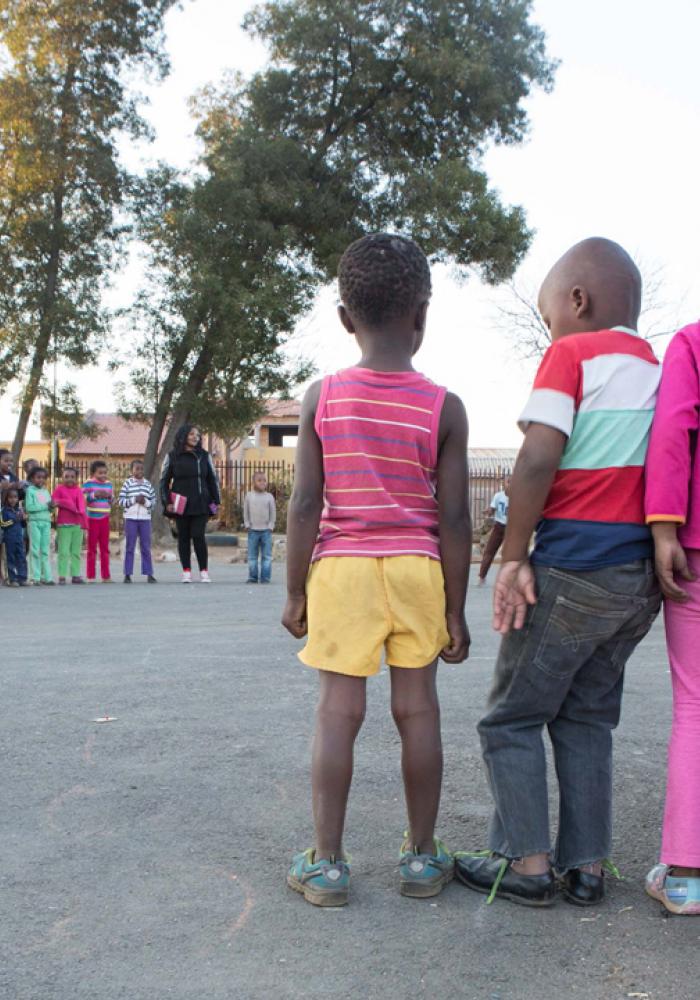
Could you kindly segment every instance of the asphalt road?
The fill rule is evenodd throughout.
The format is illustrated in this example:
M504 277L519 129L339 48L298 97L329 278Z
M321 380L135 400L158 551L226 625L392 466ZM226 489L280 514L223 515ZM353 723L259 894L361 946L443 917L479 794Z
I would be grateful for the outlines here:
M215 585L182 587L173 566L160 567L160 585L1 590L2 770L0 924L0 997L9 1000L200 1000L277 998L440 997L473 1000L618 1000L696 1000L700 920L669 917L643 893L643 876L658 851L670 695L662 628L657 626L629 667L624 714L616 750L617 819L614 857L626 880L611 884L604 907L582 911L561 901L550 911L530 911L477 895L454 883L435 902L403 899L396 890L396 858L404 824L398 742L389 716L386 672L369 683L369 715L358 745L346 841L353 858L352 901L343 911L314 909L284 886L288 858L311 843L307 762L315 696L315 674L295 661L296 643L277 626L283 595L280 566L271 588L246 586L243 566L214 566ZM483 847L490 806L474 730L486 698L497 641L487 625L490 590L473 591L469 601L474 650L469 664L440 669L447 770L439 834L456 850ZM95 723L106 712L117 721Z

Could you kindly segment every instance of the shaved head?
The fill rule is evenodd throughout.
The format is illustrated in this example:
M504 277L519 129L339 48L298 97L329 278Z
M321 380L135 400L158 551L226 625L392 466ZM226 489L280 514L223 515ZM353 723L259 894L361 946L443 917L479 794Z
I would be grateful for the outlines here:
M636 329L641 306L642 282L640 272L631 257L619 244L605 238L593 237L576 244L559 259L546 277L540 290L538 305L543 318L555 340L564 335L625 326Z

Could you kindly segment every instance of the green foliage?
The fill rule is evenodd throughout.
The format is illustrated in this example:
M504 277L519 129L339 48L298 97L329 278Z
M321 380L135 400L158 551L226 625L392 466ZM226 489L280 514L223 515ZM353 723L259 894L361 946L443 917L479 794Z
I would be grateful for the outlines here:
M72 440L83 437L94 440L103 432L103 428L92 419L83 413L77 388L71 384L63 384L55 393L46 383L42 383L41 390L42 405L40 422L42 436L48 439L59 438L65 440Z
M0 89L0 380L21 379L24 385L14 451L20 449L33 403L39 393L43 369L50 351L77 367L93 361L107 324L100 300L104 282L123 232L114 214L128 193L129 180L117 162L115 142L118 133L142 138L147 129L124 85L124 70L139 65L164 73L166 67L162 52L162 19L173 0L0 0L0 40L4 57Z
M269 45L270 64L246 85L234 76L219 89L207 88L193 104L204 146L204 175L188 187L164 170L152 177L140 235L148 245L155 283L146 296L162 319L159 343L169 371L162 383L146 465L150 471L168 411L230 436L231 427L244 427L260 398L291 387L308 374L307 367L290 370L282 353L287 336L322 282L334 276L339 256L349 241L366 231L388 228L414 236L435 260L450 260L460 268L476 267L488 282L499 282L510 276L526 251L530 237L522 209L502 205L482 169L482 155L490 142L521 142L528 124L522 102L533 85L550 87L554 65L546 58L543 32L530 22L530 0L369 0L348 5L341 0L277 0L259 6L246 20L248 30ZM148 388L150 365L135 371L136 395Z
M152 428L146 452L146 473L152 471L166 420L172 428L187 419L228 439L244 434L258 416L265 398L286 393L310 374L304 362L293 364L284 356L283 346L297 319L310 305L317 280L314 270L294 251L291 233L277 227L266 208L271 174L244 157L233 175L210 173L186 186L165 169L148 177L141 196L140 236L149 249L149 280L133 311L134 337L142 336L149 346L134 370L131 393L124 398L127 409L155 403ZM160 451L167 450L169 439L167 433Z
M522 103L533 85L551 86L554 65L546 57L543 31L530 22L530 0L368 0L348 5L340 0L277 0L262 5L247 18L248 29L268 44L274 64L254 78L246 92L239 92L230 117L230 129L249 128L301 149L312 191L299 204L305 228L313 228L314 246L321 267L334 274L338 253L358 230L392 228L414 236L435 259L451 260L461 267L476 266L488 281L497 282L509 277L527 249L529 238L521 208L503 207L480 166L483 154L489 142L520 142L526 134L528 121ZM223 140L219 117L207 136L216 156Z

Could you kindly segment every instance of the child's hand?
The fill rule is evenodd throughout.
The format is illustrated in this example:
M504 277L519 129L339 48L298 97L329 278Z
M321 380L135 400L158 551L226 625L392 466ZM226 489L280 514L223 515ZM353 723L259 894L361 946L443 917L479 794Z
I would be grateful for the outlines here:
M653 529L655 552L655 567L660 586L664 597L678 603L683 603L689 601L689 594L675 583L674 575L680 576L684 580L692 583L696 578L689 568L685 551L677 538L677 528L675 524L654 524Z
M493 628L502 635L506 635L513 629L519 630L523 627L529 605L534 605L537 601L535 575L528 560L506 562L501 565L494 588L493 607Z
M146 499L144 495L138 495L136 498L136 503L140 505L145 505Z
M307 633L307 603L305 594L300 596L288 596L284 611L282 618L282 625L296 638L303 638Z
M450 642L441 652L440 656L446 663L459 663L468 658L471 639L464 613L452 613L448 612L446 618L447 631L450 637Z

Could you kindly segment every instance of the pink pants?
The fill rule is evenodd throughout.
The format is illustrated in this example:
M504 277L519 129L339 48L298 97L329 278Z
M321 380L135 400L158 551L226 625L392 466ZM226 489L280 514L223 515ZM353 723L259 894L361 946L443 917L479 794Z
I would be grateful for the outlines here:
M665 616L667 645L671 669L673 692L673 720L668 756L668 776L661 857L663 863L686 867L700 867L700 550L688 550L689 567L699 577L695 582L677 581L690 595L690 600L684 604L665 601Z
M99 546L101 576L103 580L110 578L109 542L110 532L110 517L101 518L88 518L87 567L87 579L94 580L96 573L96 554Z

